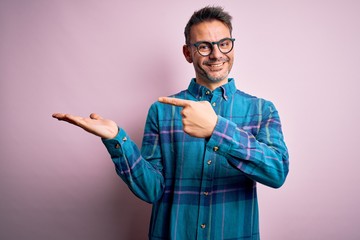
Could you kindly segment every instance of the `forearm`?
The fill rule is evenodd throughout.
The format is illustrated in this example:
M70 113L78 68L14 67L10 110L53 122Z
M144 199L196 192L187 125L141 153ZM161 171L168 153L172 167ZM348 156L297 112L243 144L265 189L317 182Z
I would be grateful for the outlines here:
M133 193L144 201L151 203L157 201L162 195L164 187L164 180L160 171L141 156L141 152L133 141L129 137L124 130L120 129L118 135L112 139L102 140L108 151L115 165L116 172L128 186Z
M238 127L235 123L221 117L219 117L218 122L212 135L208 143L208 147L213 148L218 147L217 152L225 157L232 165L243 172L249 177L258 182L276 188L280 187L285 181L288 171L288 153L280 128L272 128L262 129L257 136L252 135L250 132ZM275 121L273 119L268 121Z

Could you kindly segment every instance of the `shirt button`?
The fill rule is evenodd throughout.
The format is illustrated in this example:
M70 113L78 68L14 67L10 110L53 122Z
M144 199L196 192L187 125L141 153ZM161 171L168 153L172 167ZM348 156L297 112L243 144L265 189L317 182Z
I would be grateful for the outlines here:
M210 160L208 160L207 163L209 165L213 162Z
M127 141L127 137L123 137L123 139L122 139L124 142Z
M216 102L213 102L212 105L214 108L216 106Z
M205 224L201 224L201 228L203 229L207 227L206 226Z
M202 193L206 196L208 196L209 193L208 192L204 192Z
M119 149L120 148L120 144L118 142L115 146L116 149Z
M205 94L207 95L211 94L210 93L209 89L208 92L207 90Z
M215 146L213 149L215 152L219 150L219 147Z

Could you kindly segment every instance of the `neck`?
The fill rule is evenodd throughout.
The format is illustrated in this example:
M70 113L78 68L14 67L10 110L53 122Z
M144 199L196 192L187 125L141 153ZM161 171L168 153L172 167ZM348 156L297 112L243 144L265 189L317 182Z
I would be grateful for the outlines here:
M196 82L200 85L201 85L207 88L212 91L221 86L227 83L228 83L228 78L226 78L218 82L213 82L205 81L200 78L196 78Z

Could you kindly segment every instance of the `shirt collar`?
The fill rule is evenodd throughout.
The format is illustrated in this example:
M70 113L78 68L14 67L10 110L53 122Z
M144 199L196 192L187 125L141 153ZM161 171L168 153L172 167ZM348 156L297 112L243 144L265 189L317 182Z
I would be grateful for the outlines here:
M236 91L236 89L235 82L233 78L229 78L227 83L219 87L212 91L205 87L196 83L195 78L193 78L190 83L188 89L188 90L192 96L193 95L196 99L201 100L202 100L203 96L208 95L210 92L214 95L220 95L225 99L223 100L228 100Z

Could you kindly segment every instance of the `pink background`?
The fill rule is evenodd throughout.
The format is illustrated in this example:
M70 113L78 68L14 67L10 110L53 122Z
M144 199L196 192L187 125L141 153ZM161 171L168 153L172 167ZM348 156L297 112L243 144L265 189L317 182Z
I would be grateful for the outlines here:
M231 76L236 78L238 88L257 96L272 100L279 110L291 158L291 171L284 186L277 190L259 185L261 238L270 240L289 239L293 240L314 239L360 239L360 198L359 115L360 37L360 2L355 0L239 1L159 1L94 1L0 0L0 110L1 116L0 153L0 239L75 240L119 239L130 240L146 239L151 206L135 198L116 174L112 163L100 140L74 127L52 119L51 114L56 111L85 115L95 112L114 120L140 144L148 107L160 96L174 93L185 88L194 75L192 66L184 60L181 49L184 42L183 29L193 11L209 4L218 4L225 7L233 16L236 61Z

